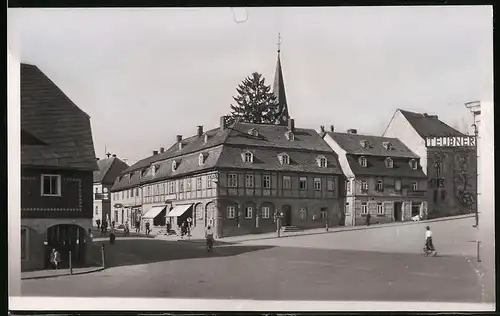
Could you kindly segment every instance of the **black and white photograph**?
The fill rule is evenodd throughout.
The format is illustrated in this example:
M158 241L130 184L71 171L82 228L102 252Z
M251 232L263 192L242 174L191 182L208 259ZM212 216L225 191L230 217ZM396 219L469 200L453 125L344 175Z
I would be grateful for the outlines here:
M495 255L493 91L493 14L491 6L468 6L117 8L8 8L8 153L9 287L11 309L130 310L311 310L491 311L495 309Z

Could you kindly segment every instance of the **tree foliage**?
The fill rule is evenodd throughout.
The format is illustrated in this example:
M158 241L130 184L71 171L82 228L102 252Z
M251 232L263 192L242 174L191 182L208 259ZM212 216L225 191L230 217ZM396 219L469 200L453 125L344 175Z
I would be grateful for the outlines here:
M236 104L230 104L231 112L227 119L227 123L231 123L237 120L241 122L254 123L274 124L278 121L280 114L278 111L278 103L276 97L271 91L271 87L265 84L265 79L261 74L254 72L243 80L236 88L238 95L233 98Z

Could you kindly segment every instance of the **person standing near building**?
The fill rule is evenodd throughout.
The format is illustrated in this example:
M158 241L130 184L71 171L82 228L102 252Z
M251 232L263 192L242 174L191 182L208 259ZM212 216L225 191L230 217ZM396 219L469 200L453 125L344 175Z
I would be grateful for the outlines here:
M370 226L370 223L371 215L369 212L366 217L366 225L369 226Z
M101 220L99 219L96 220L97 228L99 230L100 230L101 222Z
M54 247L51 253L51 257L50 260L52 264L53 264L55 269L58 270L58 267L61 261L60 253Z
M112 225L110 228L110 232L109 236L110 240L110 244L114 244L116 238L115 233L114 227Z

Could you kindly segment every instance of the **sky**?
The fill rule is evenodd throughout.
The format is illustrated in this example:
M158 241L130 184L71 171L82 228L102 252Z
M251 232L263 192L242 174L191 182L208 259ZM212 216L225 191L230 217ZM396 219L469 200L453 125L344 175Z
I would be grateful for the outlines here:
M281 33L281 57L289 111L297 127L320 129L319 125L334 125L337 132L355 128L362 134L381 135L397 108L437 115L448 124L463 131L472 125L472 114L464 107L466 102L493 98L493 34L491 6L406 7L203 8L113 9L8 9L9 43L17 42L21 61L36 65L63 90L68 97L90 116L97 158L103 158L106 151L125 159L129 164L151 155L153 150L171 147L178 134L186 138L195 134L198 125L203 125L206 130L217 127L221 116L228 113L238 84L253 72L263 73L268 85L272 85L276 66L278 34Z

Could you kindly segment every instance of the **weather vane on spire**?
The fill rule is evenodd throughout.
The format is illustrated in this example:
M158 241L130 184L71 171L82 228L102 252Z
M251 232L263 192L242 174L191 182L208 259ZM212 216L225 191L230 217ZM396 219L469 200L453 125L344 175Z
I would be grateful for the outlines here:
M277 52L280 53L281 39L280 33L278 33L278 41L277 45L278 49Z

